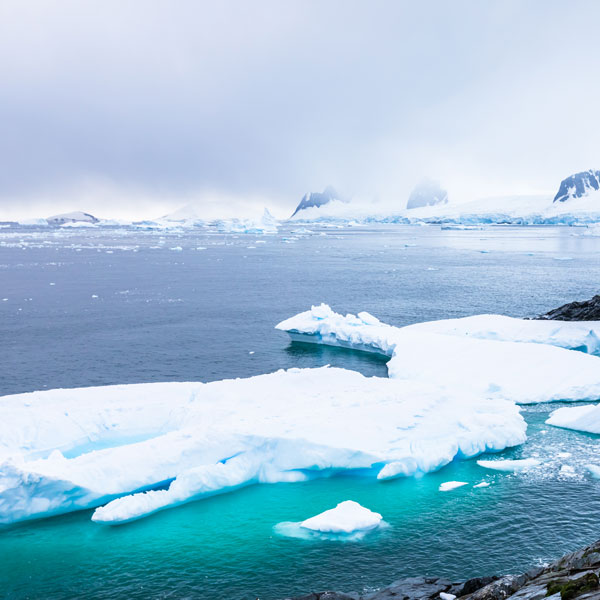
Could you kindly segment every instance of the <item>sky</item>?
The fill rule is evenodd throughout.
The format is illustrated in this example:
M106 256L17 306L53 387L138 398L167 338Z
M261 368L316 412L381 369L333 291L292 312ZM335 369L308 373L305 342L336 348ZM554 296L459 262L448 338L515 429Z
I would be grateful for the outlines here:
M509 0L362 0L222 0L216 1L6 0L0 1L0 219L47 215L68 210L84 210L104 217L153 218L193 201L198 206L267 206L278 216L288 216L306 191L319 191L330 183L344 195L403 208L413 186L425 175L442 181L454 203L497 194L555 193L562 178L576 171L600 167L600 80L597 76L600 44L594 25L600 21L599 1Z

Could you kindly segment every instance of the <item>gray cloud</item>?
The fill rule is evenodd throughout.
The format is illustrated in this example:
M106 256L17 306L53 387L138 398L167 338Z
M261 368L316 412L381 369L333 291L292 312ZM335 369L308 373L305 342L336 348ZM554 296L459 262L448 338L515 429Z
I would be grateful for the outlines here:
M138 1L4 1L0 7L0 215L50 206L112 211L165 210L205 193L261 197L288 211L304 192L332 183L347 193L405 203L409 188L425 173L441 179L453 196L552 190L568 172L600 166L597 149L600 121L596 117L600 88L595 75L600 44L589 24L599 21L600 5L593 2L518 1L298 1L146 2Z

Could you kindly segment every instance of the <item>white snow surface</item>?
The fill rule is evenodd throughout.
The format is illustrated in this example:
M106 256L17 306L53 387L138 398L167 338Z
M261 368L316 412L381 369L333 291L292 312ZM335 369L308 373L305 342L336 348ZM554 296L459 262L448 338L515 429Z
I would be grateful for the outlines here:
M553 426L596 434L600 434L600 405L582 405L584 406L566 407L560 408L552 412L546 423Z
M328 305L322 304L279 323L275 328L288 332L292 340L302 341L376 352L391 357L387 365L390 378L433 383L455 393L471 393L484 398L504 398L522 404L556 401L576 401L600 399L600 357L566 349L583 347L596 351L598 323L588 324L546 321L529 321L494 315L484 315L462 319L424 323L401 328L384 324L368 313L342 315L335 313Z
M340 533L349 534L358 531L370 530L379 526L382 520L382 515L366 508L354 501L348 500L340 503L334 508L325 511L315 516L301 522L300 526L304 528L323 533Z
M456 457L470 457L488 451L496 451L525 442L526 425L515 404L499 398L485 402L465 391L454 395L426 382L365 377L356 372L335 368L293 369L249 378L208 383L158 383L55 390L0 397L0 524L102 505L93 515L94 522L122 523L200 497L258 482L297 481L346 469L366 469L361 473L382 479L430 472L446 465Z

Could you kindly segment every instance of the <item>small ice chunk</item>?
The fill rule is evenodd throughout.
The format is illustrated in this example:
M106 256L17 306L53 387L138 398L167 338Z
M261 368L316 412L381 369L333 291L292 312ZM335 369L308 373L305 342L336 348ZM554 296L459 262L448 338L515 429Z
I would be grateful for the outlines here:
M540 461L534 458L526 458L528 459L508 460L478 460L477 464L482 467L499 471L516 472L525 471L540 464Z
M568 465L562 465L560 469L560 475L564 477L572 477L576 476L575 470L572 466Z
M94 294L93 293L91 297L95 299L99 298L98 297L98 295Z
M458 597L457 596L449 593L441 592L439 595L441 599L442 600L454 600Z
M600 479L600 466L591 464L587 464L586 467L592 476L593 477L597 479Z
M300 525L304 528L324 533L351 533L357 531L374 529L379 526L382 520L382 515L371 511L358 503L350 500L339 503L335 508L323 512L302 522Z
M446 492L444 491L449 491L468 484L467 482L453 481L443 482L439 487L439 491Z
M474 485L473 487L476 488L481 488L490 486L490 483L485 481L483 481L479 483Z

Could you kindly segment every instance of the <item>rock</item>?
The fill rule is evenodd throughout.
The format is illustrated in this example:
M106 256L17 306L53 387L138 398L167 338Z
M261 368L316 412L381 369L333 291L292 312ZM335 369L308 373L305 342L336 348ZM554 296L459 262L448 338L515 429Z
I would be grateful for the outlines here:
M596 190L600 189L600 171L590 170L577 173L568 177L561 182L559 189L554 199L554 202L564 202L573 198L577 198L588 195L591 190Z
M569 303L552 310L536 318L544 321L545 320L580 321L585 321L600 320L600 295L596 295L591 299L586 301Z
M451 581L443 578L436 578L414 577L396 581L386 588L365 596L363 600L386 600L390 599L417 600L438 598L440 593L452 591L453 585Z
M409 197L406 208L411 209L442 204L446 204L448 200L447 190L442 189L439 182L431 179L425 178L414 188Z
M441 593L456 595L459 600L541 600L546 598L554 600L600 600L600 541L587 547L568 554L545 567L536 567L521 575L506 575L502 577L484 577L471 579L463 583L454 583L448 579L432 577L415 577L399 580L376 592L363 595L357 594L344 594L340 592L323 592L319 594L312 594L287 600L439 600Z
M463 586L458 595L462 596L473 593L486 586L498 579L497 575L490 577L480 577L469 579Z
M334 200L342 200L339 195L333 187L329 186L321 193L317 192L306 193L300 202L292 215L292 217L302 210L313 207L320 207Z
M518 576L506 575L487 585L469 596L470 600L504 600L510 597L518 591L527 580L525 575Z

